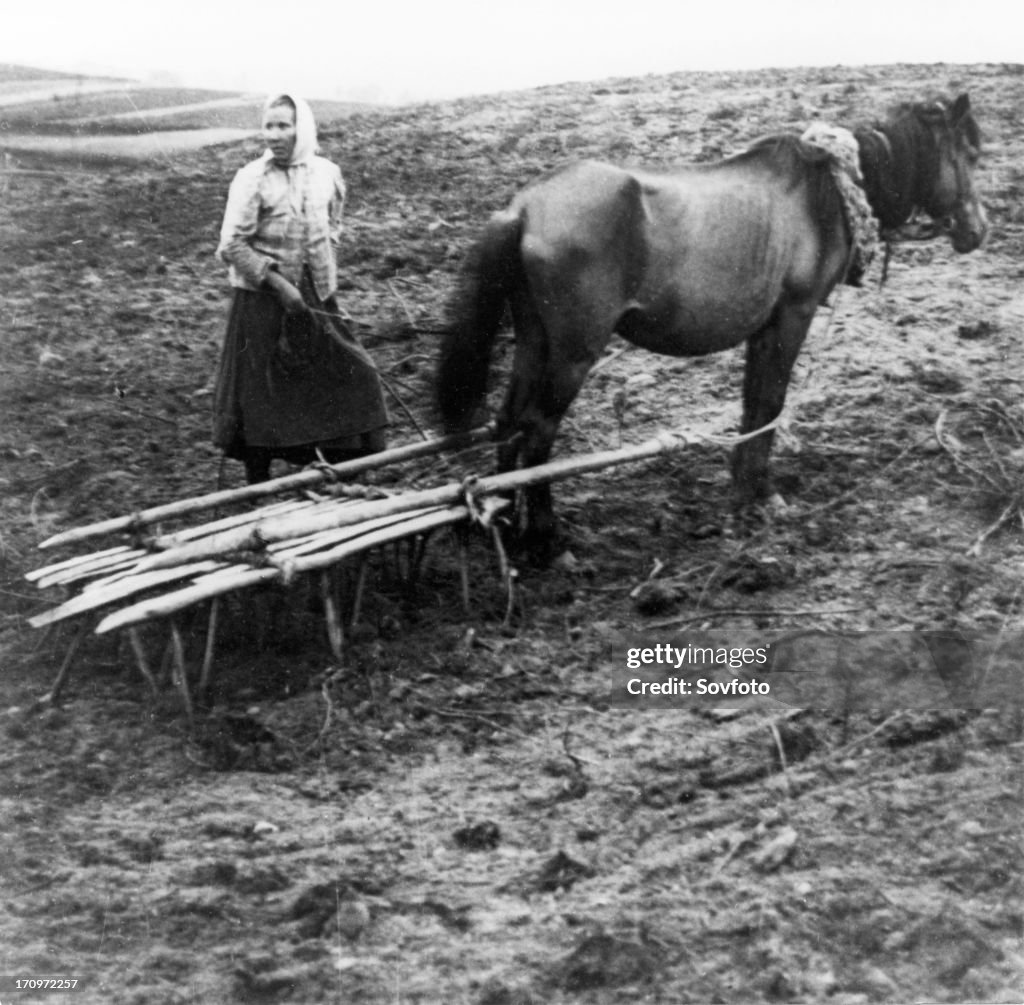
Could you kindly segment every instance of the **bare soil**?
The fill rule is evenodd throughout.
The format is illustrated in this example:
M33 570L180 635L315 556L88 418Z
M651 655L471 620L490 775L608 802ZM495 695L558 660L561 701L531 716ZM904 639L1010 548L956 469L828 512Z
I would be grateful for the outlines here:
M939 66L674 75L578 85L354 115L322 129L325 151L342 165L353 196L342 263L344 301L373 355L419 423L429 430L432 366L460 261L485 216L540 173L580 156L655 166L720 157L768 131L804 128L815 116L846 125L878 117L894 102L968 89L987 140L980 180L994 231L983 251L958 257L943 239L901 243L884 287L847 288L820 314L799 365L773 469L785 505L734 515L724 450L711 445L557 486L567 552L549 569L520 563L512 614L487 540L471 543L472 612L462 612L454 542L439 536L413 593L381 559L342 666L332 664L314 594L304 585L234 598L224 617L213 704L190 732L172 687L149 695L124 638L87 638L60 707L38 706L74 632L34 633L25 619L59 598L39 596L22 576L48 559L35 545L57 530L242 481L209 444L209 393L228 301L224 270L212 255L231 173L259 151L255 142L178 153L168 162L77 163L20 155L26 173L6 177L0 213L0 401L0 737L0 974L80 977L79 1003L364 1002L525 1003L1022 1001L1021 728L1017 709L904 713L884 708L845 716L741 710L736 714L610 708L611 642L623 630L659 635L713 627L748 637L762 631L956 628L997 634L1023 628L1020 501L1024 461L1021 328L1024 321L1024 74L1018 66ZM640 441L659 428L735 428L742 353L684 362L628 349L592 376L562 429L561 455ZM446 474L426 462L376 476L383 485L425 485ZM417 439L411 419L393 401L393 443ZM493 462L481 450L458 463L485 473ZM496 396L510 355L508 338L498 347ZM185 625L190 646L202 644L200 618ZM158 654L166 628L156 624L145 637Z

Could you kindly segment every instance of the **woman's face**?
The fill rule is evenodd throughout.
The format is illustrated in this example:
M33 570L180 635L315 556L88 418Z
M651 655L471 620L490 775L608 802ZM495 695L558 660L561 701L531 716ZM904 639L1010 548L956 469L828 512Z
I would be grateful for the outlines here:
M296 119L294 109L285 104L279 104L271 107L266 111L263 122L263 133L264 139L271 151L275 164L284 165L289 164L296 142Z

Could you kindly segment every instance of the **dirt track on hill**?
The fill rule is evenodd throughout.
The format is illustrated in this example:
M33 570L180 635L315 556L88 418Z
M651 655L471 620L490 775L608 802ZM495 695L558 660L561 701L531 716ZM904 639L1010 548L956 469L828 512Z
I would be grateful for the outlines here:
M373 564L363 616L340 668L331 662L315 597L304 585L237 598L224 611L213 704L190 733L171 685L148 696L125 638L87 639L61 708L34 708L66 650L68 635L33 633L25 619L47 605L22 578L43 561L35 544L57 530L242 481L209 445L209 387L223 328L228 289L213 252L230 175L259 150L256 141L56 176L11 176L0 204L0 325L0 574L0 974L80 976L75 1003L570 1003L1019 1001L1024 988L1021 721L1012 707L976 712L868 713L610 709L611 642L625 631L683 639L714 628L745 639L766 632L951 629L995 635L1024 628L1020 520L994 530L1024 472L1024 208L1024 76L1016 66L931 66L671 76L565 87L364 114L322 130L325 150L342 165L352 196L341 263L344 302L378 363L426 428L438 335L466 248L487 214L542 172L579 156L654 166L719 157L772 130L801 129L815 116L848 125L878 116L893 102L968 89L987 140L980 181L994 230L985 250L960 257L942 240L901 244L884 288L872 277L819 314L800 361L773 469L785 506L734 516L725 454L712 445L557 486L568 549L552 569L519 564L513 618L486 539L471 545L472 614L462 614L455 544L435 540L415 594L405 590L389 560ZM738 418L741 354L682 361L629 349L592 376L563 426L557 449L563 455L641 441L661 427L731 428ZM434 461L376 476L379 486L428 485L440 476ZM495 398L503 387L510 355L507 337L496 350ZM203 645L201 620L181 622L190 657ZM167 632L155 624L142 639L158 664ZM414 441L413 424L395 408L393 442ZM461 460L462 470L490 468L483 451Z
M117 159L139 161L166 161L183 152L195 150L210 146L241 142L254 136L258 131L229 128L205 128L190 130L174 130L143 132L136 135L56 135L22 134L10 132L0 133L0 151L8 151L15 157L26 154L45 155L63 162L85 159Z

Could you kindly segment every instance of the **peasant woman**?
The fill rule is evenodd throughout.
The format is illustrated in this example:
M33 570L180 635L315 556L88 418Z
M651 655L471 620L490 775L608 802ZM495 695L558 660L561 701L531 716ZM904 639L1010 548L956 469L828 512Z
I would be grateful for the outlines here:
M228 264L233 296L215 387L213 441L231 458L243 461L249 483L268 479L273 457L300 464L315 460L317 448L330 464L384 449L387 417L376 367L341 316L335 297L337 282L336 251L346 191L339 167L317 154L316 123L307 102L284 93L267 101L263 116L263 134L268 150L238 171L230 187L217 254Z

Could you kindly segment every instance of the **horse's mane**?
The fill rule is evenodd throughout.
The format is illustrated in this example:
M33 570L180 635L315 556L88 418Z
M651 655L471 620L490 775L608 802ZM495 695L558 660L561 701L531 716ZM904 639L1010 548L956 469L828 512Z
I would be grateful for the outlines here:
M789 172L802 170L799 165L815 165L830 159L831 155L818 146L806 142L795 133L778 133L767 135L756 140L744 151L729 159L735 162L747 159L763 159L778 166L780 170Z
M946 96L934 96L925 100L917 102L902 102L892 107L886 120L873 123L872 128L884 131L898 131L909 128L913 120L928 126L937 125L941 126L948 125L951 102ZM981 129L971 112L967 111L960 120L957 128L963 131L966 140L973 146L980 147L983 139Z

